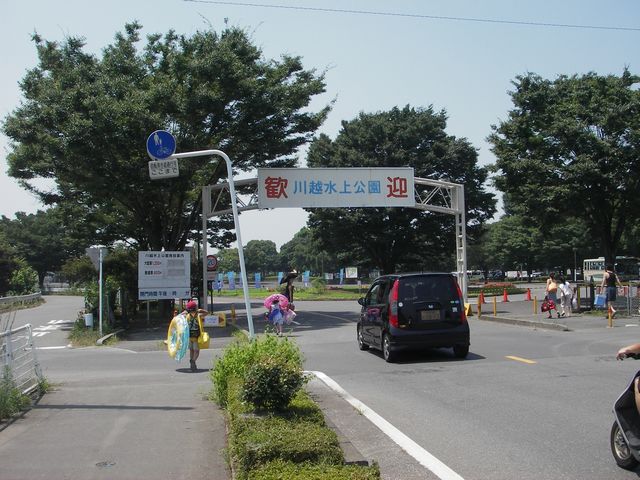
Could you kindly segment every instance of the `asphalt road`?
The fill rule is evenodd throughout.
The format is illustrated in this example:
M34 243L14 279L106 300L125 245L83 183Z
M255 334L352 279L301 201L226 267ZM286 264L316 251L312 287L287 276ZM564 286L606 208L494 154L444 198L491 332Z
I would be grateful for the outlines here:
M467 480L474 479L629 479L638 477L638 473L624 471L616 466L609 450L609 430L613 421L611 410L613 402L640 364L632 361L620 362L614 359L618 347L640 340L640 330L636 327L608 329L603 327L572 332L559 332L498 324L471 319L471 353L466 361L455 359L449 350L435 350L422 354L405 355L398 364L386 364L378 352L357 350L354 322L358 306L334 302L296 303L302 325L293 332L305 355L307 369L323 371L349 392ZM360 444L362 449L368 449L366 440Z

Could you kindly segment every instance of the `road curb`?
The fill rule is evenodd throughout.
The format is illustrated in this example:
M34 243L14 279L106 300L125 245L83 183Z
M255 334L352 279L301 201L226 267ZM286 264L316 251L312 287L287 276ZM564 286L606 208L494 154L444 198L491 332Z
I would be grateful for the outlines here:
M536 321L517 319L507 317L489 316L484 315L475 317L479 320L490 321L500 323L531 327L534 328L546 329L560 331L573 331L568 326L563 324L540 321Z
M108 339L120 333L125 332L125 329L119 329L102 337L96 341L96 345L103 345L104 342Z

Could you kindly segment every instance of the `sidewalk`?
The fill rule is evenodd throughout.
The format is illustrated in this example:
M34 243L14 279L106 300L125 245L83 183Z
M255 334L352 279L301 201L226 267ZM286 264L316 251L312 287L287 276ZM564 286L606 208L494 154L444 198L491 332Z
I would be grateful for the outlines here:
M478 318L477 299L472 299L471 305L473 313L472 319L478 319L488 321L492 321L528 327L567 331L574 331L588 329L609 328L605 310L599 310L595 313L588 312L580 313L573 313L569 316L557 318L554 310L552 319L548 319L548 314L540 311L540 301L537 302L537 313L533 311L534 301L517 300L506 302L496 301L496 314L494 314L492 298L482 305L481 317ZM640 316L628 316L626 311L619 309L613 320L613 328L622 327L629 324L639 325Z

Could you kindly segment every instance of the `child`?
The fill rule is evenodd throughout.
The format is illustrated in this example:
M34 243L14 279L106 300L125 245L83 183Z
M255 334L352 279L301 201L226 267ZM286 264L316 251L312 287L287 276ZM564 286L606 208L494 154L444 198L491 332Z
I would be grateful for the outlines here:
M282 313L278 299L274 299L274 300L270 308L269 319L273 322L276 329L276 333L279 337L283 332L283 325L284 317Z

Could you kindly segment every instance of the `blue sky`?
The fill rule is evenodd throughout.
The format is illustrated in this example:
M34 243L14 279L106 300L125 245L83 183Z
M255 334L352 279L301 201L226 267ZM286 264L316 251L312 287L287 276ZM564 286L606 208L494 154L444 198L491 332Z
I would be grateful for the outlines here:
M139 20L146 34L173 30L186 36L207 28L222 29L226 22L247 29L266 58L277 58L284 53L302 56L305 67L326 71L327 93L313 101L317 108L335 99L334 109L320 131L335 139L342 120L351 120L361 112L375 112L409 104L416 107L432 106L448 111L448 134L467 138L478 150L481 165L495 161L485 140L492 125L505 118L511 106L508 91L515 76L532 71L546 78L591 72L620 75L626 65L634 74L640 74L640 2L633 0L594 1L590 0L487 0L483 1L463 0L252 0L247 4L383 12L404 15L380 15L221 4L175 0L83 1L1 0L0 39L2 70L0 77L0 118L17 108L21 99L18 84L28 69L36 65L35 49L29 37L35 31L48 40L61 40L66 36L84 36L87 50L98 54L129 21ZM273 240L279 247L306 223L306 213L299 209L285 209L262 212L246 212L240 216L243 242L255 239ZM6 175L7 138L0 135L0 214L13 218L15 211L35 212L41 205ZM634 30L561 27L429 18L425 16L573 25L607 26Z

